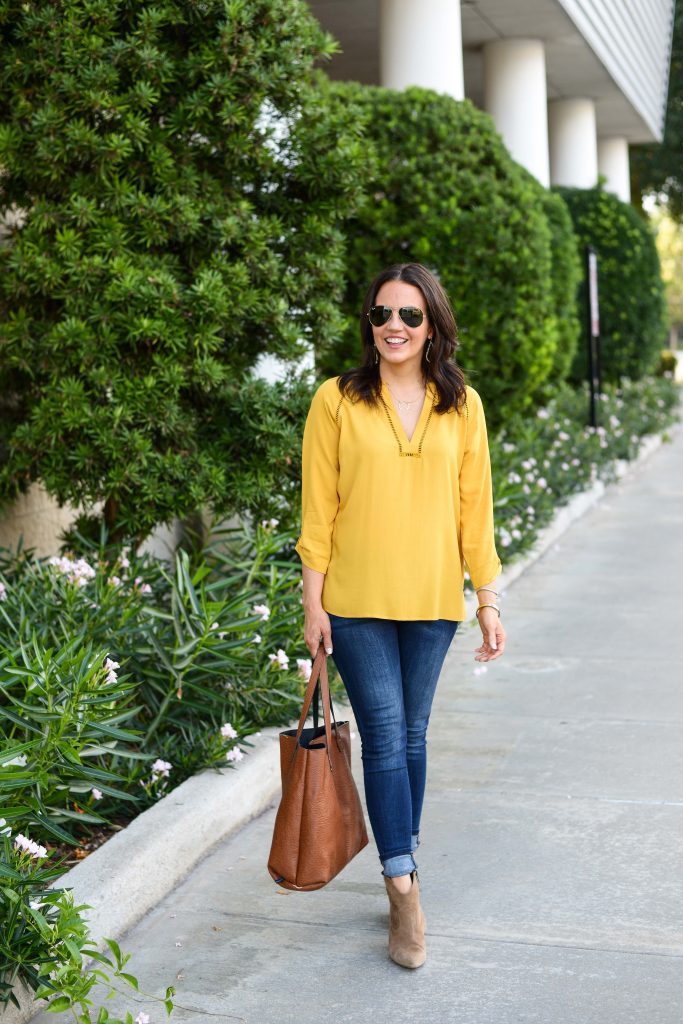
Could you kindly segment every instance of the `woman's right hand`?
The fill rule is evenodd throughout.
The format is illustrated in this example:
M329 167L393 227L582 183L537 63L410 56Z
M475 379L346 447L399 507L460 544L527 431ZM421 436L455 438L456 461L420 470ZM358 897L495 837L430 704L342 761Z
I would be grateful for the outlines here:
M332 645L331 628L329 617L321 605L316 605L315 607L304 609L304 641L312 657L316 657L321 641L327 655L331 654L333 649Z

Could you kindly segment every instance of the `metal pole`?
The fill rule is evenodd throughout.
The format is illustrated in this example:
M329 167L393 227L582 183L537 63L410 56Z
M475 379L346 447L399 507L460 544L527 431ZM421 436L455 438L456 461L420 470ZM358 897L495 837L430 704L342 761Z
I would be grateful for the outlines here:
M589 422L592 427L597 427L597 412L596 397L601 391L599 348L599 310L598 297L597 254L592 246L588 245L585 248L586 293L586 317L588 368L588 376L590 396L589 401Z

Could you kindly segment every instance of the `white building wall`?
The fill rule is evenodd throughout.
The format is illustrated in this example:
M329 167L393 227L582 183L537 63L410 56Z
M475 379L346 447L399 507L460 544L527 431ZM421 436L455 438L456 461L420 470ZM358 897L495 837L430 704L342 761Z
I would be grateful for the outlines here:
M641 115L657 139L662 137L666 107L669 60L674 11L674 0L558 0L561 5L617 85Z

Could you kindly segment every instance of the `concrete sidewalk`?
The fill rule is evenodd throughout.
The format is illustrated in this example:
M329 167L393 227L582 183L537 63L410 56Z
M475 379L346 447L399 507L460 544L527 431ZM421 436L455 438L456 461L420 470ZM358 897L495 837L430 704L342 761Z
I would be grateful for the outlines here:
M412 973L391 964L386 955L386 896L372 843L327 889L306 895L278 890L265 871L274 814L271 810L215 849L181 884L119 941L142 988L162 996L168 984L177 986L172 1023L242 1020L249 1023L388 1024L421 1020L452 1024L679 1024L683 1018L683 670L680 582L683 577L683 433L676 430L674 444L664 446L625 480L616 485L506 592L503 610L510 643L505 657L475 676L478 631L470 625L458 631L442 676L429 732L430 767L419 861L428 931L428 962ZM167 1019L162 1005L131 992L105 1003L111 1015L144 1009L153 1024ZM69 1017L42 1013L33 1021L51 1024ZM354 753L361 792L360 757Z

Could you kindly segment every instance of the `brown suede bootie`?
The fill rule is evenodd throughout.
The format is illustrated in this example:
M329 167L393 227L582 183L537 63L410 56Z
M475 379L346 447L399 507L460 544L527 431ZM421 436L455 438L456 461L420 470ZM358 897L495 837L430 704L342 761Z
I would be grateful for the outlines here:
M426 959L425 927L426 923L424 914L420 905L418 876L416 870L412 874L412 886L409 892L405 894L400 893L390 879L385 876L385 884L389 898L390 904L389 954L394 962L406 968L417 968L423 965Z

